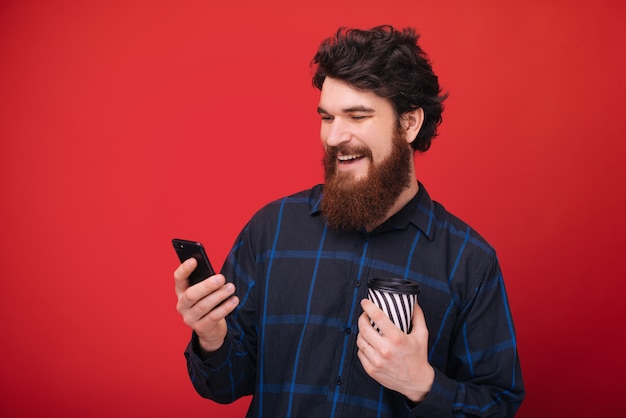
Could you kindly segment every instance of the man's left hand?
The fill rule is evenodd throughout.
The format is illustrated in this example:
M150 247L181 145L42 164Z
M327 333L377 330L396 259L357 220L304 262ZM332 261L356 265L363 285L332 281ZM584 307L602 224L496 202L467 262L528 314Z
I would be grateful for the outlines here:
M402 393L412 402L422 402L433 385L435 372L428 360L428 332L423 312L416 302L412 320L412 330L410 334L405 334L390 320L384 312L368 299L364 299L360 302L364 312L358 320L359 334L357 338L358 356L367 374L386 388ZM370 324L370 319L376 324L380 333Z

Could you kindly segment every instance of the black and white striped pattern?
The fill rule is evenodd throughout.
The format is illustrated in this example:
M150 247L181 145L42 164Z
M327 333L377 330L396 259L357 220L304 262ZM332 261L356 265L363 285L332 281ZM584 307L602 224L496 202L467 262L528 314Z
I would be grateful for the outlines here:
M368 293L369 299L375 303L380 309L384 311L391 320L404 332L408 334L411 330L413 310L418 298L418 294L406 294L394 293L377 289L369 288ZM377 330L379 329L372 323Z

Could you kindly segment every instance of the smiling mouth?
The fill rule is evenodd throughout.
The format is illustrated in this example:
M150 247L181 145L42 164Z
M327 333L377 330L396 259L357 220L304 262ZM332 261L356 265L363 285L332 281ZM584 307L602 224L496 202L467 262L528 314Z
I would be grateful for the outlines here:
M338 159L340 164L345 164L354 162L363 158L364 158L364 154L353 154L351 155L341 155L337 156L337 160Z

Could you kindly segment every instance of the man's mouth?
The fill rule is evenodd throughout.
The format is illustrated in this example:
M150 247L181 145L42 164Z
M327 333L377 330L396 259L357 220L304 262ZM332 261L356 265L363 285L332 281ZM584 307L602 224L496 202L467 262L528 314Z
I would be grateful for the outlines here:
M364 154L352 154L348 155L338 155L337 158L338 159L340 164L345 164L353 162L361 159L364 158Z

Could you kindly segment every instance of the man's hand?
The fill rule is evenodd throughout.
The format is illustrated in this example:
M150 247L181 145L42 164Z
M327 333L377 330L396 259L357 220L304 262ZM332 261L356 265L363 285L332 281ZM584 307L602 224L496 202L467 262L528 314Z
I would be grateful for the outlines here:
M224 276L219 274L210 277L189 288L188 277L197 265L197 261L192 257L183 263L174 271L175 289L178 298L177 310L181 315L185 324L191 327L198 337L201 348L208 353L218 350L223 344L227 331L225 317L236 308L239 302L238 297L233 295L235 288L232 283L226 283Z
M412 402L419 402L423 400L431 389L435 373L428 361L428 333L423 312L416 302L412 320L412 331L408 335L403 332L388 318L386 314L367 298L360 302L364 312L358 320L359 333L356 343L359 350L357 354L367 374L386 388L402 393ZM379 329L380 333L371 325L370 318Z

